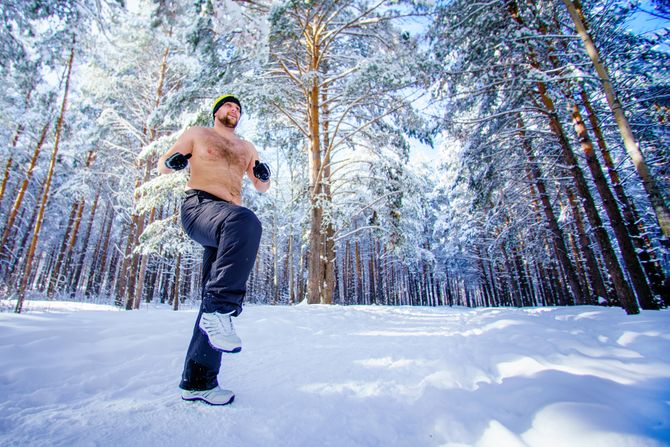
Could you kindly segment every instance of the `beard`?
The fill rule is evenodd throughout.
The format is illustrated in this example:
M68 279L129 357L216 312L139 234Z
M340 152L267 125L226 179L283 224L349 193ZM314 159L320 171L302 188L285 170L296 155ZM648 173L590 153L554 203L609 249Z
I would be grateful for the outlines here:
M221 117L218 117L219 122L225 126L226 127L235 129L237 125L239 120L238 119L227 114Z

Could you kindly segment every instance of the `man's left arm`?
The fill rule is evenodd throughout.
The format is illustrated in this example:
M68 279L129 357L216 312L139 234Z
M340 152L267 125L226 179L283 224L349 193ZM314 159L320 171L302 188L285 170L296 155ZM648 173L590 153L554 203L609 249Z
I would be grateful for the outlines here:
M271 184L271 180L268 178L265 182L255 176L254 169L257 162L260 162L257 150L256 149L253 144L249 143L248 144L251 150L252 154L251 160L248 166L246 171L247 175L252 182L254 187L257 191L263 193L270 189Z

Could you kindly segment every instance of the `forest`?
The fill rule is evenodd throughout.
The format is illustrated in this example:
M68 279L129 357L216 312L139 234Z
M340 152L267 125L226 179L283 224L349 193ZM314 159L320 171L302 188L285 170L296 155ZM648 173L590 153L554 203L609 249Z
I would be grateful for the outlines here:
M263 160L272 167L273 187L264 195L244 186L244 204L257 214L263 225L262 243L249 281L246 302L270 304L369 304L435 306L557 306L595 304L620 307L629 315L670 305L670 32L670 3L666 0L486 0L477 2L456 0L2 0L0 145L0 297L17 313L29 299L92 301L132 310L150 302L178 306L200 299L202 248L183 233L178 215L189 172L159 176L156 162L188 127L211 126L211 101L225 93L235 93L245 110L237 134L254 144Z

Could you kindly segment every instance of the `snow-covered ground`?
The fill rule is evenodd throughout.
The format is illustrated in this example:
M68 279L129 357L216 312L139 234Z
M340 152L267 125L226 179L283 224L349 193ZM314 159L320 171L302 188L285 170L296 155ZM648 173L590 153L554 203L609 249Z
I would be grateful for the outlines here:
M30 301L25 314L0 313L0 446L339 446L489 446L493 447L542 446L670 446L670 311L649 312L627 317L622 310L593 307L510 309L305 306L286 307L248 306L235 323L244 345L243 352L224 356L219 382L236 393L236 401L226 408L181 401L177 384L196 313L194 309L175 312L165 308L147 308L129 313L104 306Z

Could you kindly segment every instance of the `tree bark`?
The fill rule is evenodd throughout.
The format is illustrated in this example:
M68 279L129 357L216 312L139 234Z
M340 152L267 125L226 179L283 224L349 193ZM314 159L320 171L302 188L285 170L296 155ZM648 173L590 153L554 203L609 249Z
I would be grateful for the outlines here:
M591 242L586 232L581 209L578 205L573 191L570 187L566 187L565 192L574 217L581 252L585 259L587 278L595 295L611 302L611 299L601 273L598 262L590 246Z
M24 125L21 123L19 123L15 132L12 138L10 146L10 154L6 164L2 183L0 187L0 205L2 204L6 190L6 186L10 177L11 169L13 162L13 155L12 153L15 149L18 143L18 141L24 130ZM30 100L32 94L32 90L30 90L26 96L26 104L28 104Z
M607 102L613 114L623 140L625 148L632 161L639 176L655 212L659 226L666 238L670 238L670 210L667 205L664 194L651 173L642 153L639 148L631 127L625 115L620 101L612 85L608 71L603 63L593 40L588 32L580 11L572 0L563 0L578 33L592 62L597 73L604 91Z
M129 279L128 276L129 268L134 256L132 252L135 245L136 233L139 226L140 215L133 213L128 224L128 232L125 249L117 278L115 288L115 305L120 306L124 304L126 300L124 300L126 293ZM137 178L135 187L136 191L140 184L140 180Z
M101 284L105 277L104 273L106 268L112 229L114 218L114 211L112 206L108 203L102 230L96 248L94 258L94 262L91 266L85 291L85 296L96 295L100 292Z
M50 121L47 121L43 128L39 139L34 151L24 179L12 206L7 222L3 231L2 239L0 243L0 255L4 256L6 252L6 244L21 206L26 192L34 171L40 152L45 141L48 130L50 126Z
M574 127L585 155L586 161L603 204L618 242L622 256L630 277L641 307L648 310L658 310L659 306L655 301L646 279L630 237L625 227L623 217L620 212L616 201L608 185L594 150L593 145L588 133L577 104L572 104L572 115Z
M613 281L615 289L623 307L628 314L639 314L639 308L634 295L627 282L612 248L608 235L604 228L583 174L578 164L559 119L553 101L547 91L547 84L539 80L535 84L537 89L536 93L545 108L551 130L558 140L563 158L570 172L577 191L583 201L583 205L588 219L599 243L604 259ZM526 26L519 14L515 0L509 0L507 4L508 11L514 20L521 26ZM528 61L533 69L542 70L533 52L529 48Z
M131 280L128 289L128 294L126 302L126 308L138 309L141 302L145 281L146 272L149 259L149 255L145 254L134 254L131 266ZM164 51L159 69L159 74L156 89L154 105L155 108L159 107L162 101L163 95L163 90L168 70L168 58L171 50L168 45ZM144 226L146 218L143 215L139 217L139 226L135 233L135 245L139 244L139 239L144 230ZM150 178L150 174L151 170L154 165L154 160L150 157L146 162L144 177L143 182L147 182ZM155 141L158 135L156 128L153 127L148 130L149 143ZM149 214L147 225L153 223L156 211L153 207ZM139 263L139 271L137 275L134 274L138 267ZM171 35L171 31L167 34Z
M548 95L545 83L537 82L538 93L542 102L546 107L550 128L558 140L563 158L570 172L577 191L581 198L588 219L600 246L606 264L609 271L622 306L628 314L639 314L639 308L632 291L627 283L612 247L607 233L604 228L583 174L573 153L566 135L556 113L553 101Z
M653 255L653 249L647 239L643 236L646 232L644 225L639 217L635 207L625 192L622 184L606 143L599 121L591 104L590 98L583 87L579 90L582 102L588 114L588 118L605 165L612 187L621 206L621 210L625 220L627 229L635 245L640 261L649 281L652 290L658 295L664 297L670 297L670 285L663 270Z
M548 228L552 238L552 245L554 249L554 254L562 266L567 278L570 291L576 304L585 304L586 300L573 265L568 255L568 252L563 233L560 228L552 206L549 197L546 186L542 177L542 173L533 153L533 149L526 137L525 132L525 126L520 116L519 119L519 133L521 140L521 145L528 161L528 167L539 196L539 197L545 217L545 222Z
M335 244L334 240L335 230L332 220L332 216L330 216L326 224L323 239L323 257L322 270L324 275L323 280L324 285L321 300L321 304L332 304L335 284L335 270L334 268L336 260ZM331 176L331 164L330 151L326 150L324 155L322 176L324 197L326 206L332 205ZM321 94L322 114L322 133L323 143L322 147L327 148L330 146L329 132L329 110L327 105L328 97L328 92L326 87L324 87Z
M91 209L89 218L84 237L81 250L79 252L74 264L74 271L69 286L69 292L73 295L76 293L84 266L84 263L88 248L96 213L100 195L100 191L98 190L94 199Z
M296 304L297 300L294 274L293 243L294 236L293 235L293 229L291 224L290 228L290 232L288 238L287 257L286 268L288 276L288 284L289 288L288 292L289 298L289 304Z
M11 244L8 251L11 255L14 261L8 270L9 280L5 282L12 288L17 288L20 278L20 273L23 269L24 264L21 263L25 251L27 250L28 242L31 236L31 232L29 230L25 232L19 241L18 238L10 238ZM36 206L33 206L31 215L26 226L28 228L34 228L38 213L40 207ZM20 221L26 212L22 209ZM15 253L15 246L19 246ZM38 190L42 190L42 184Z
M32 262L39 237L45 211L49 196L50 187L52 181L56 163L64 117L67 106L67 100L69 92L70 82L74 56L76 40L73 37L73 42L67 66L67 70L65 82L64 94L56 129L55 141L51 159L36 221L34 232L26 259L24 271L19 286L17 304L15 310L16 313L20 313L24 304L28 280L32 267Z
M0 186L0 207L2 203L4 198L4 197L11 170L11 169L13 162L13 156L12 158L11 154L7 160L4 173L2 182Z
M141 257L140 265L134 292L133 297L132 309L139 309L142 299L143 291L144 287L147 268L148 267L149 255L143 254L139 256ZM150 224L154 221L156 209L152 208L149 215L148 219Z
M178 310L179 306L179 302L180 296L179 292L180 288L179 286L180 282L181 260L181 253L178 253L175 269L175 277L173 293L173 310Z
M319 93L318 80L314 78L308 100L308 113L310 137L309 151L310 159L311 183L310 188L311 216L309 239L308 284L308 303L313 304L320 303L323 292L323 280L324 276L323 269L323 233L322 229L323 221L323 206L320 202L323 198L322 190L321 171L321 156L319 110ZM316 53L318 47L313 50L312 58L313 68L316 68L318 55Z

